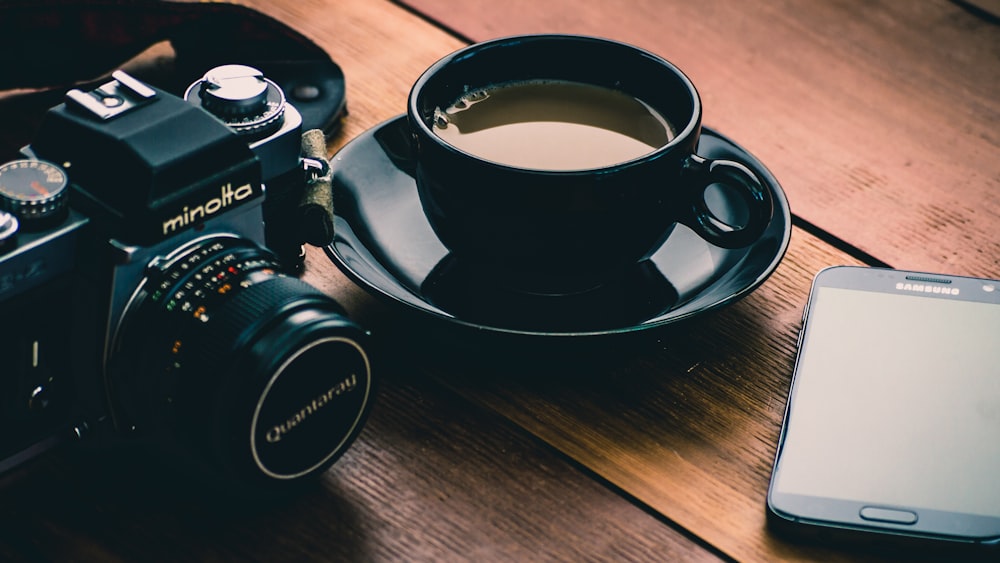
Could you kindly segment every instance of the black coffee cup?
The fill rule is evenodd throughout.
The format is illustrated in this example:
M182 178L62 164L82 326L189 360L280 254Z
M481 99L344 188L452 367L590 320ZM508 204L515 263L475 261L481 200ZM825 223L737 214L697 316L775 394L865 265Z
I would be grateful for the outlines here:
M688 226L709 243L726 248L742 248L757 241L774 215L771 194L748 167L735 161L704 159L695 153L700 134L702 109L699 96L692 82L668 60L633 46L600 38L566 35L533 35L502 38L469 46L438 61L419 77L408 96L408 115L416 158L416 179L422 205L434 232L453 255L508 287L533 293L562 294L590 290L623 273L659 248L677 223ZM527 150L527 156L499 157L445 138L441 128L465 116L464 109L483 100L529 99L566 95L566 102L523 112L528 117L551 110L553 121L573 121L571 105L586 97L547 87L552 84L600 90L595 96L616 96L636 100L668 129L666 134L648 142L648 149L619 161L547 166L545 161L522 164L520 159L578 140L575 132ZM521 106L510 105L480 112L488 127L505 116L522 113ZM540 139L530 132L516 133L513 141L486 141L486 150L500 144L514 148ZM612 102L585 102L581 111L590 114ZM632 115L618 119L626 130L632 128Z

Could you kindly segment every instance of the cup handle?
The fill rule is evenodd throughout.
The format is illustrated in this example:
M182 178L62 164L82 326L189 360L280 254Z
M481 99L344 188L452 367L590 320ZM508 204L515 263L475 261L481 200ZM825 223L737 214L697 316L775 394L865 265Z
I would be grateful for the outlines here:
M685 163L685 171L691 183L692 197L688 216L680 218L680 222L691 228L709 243L728 249L742 248L750 245L762 235L772 218L774 203L771 193L747 166L731 160L709 159L692 154ZM723 185L740 198L748 211L747 223L738 226L728 224L713 213L706 201L706 191L714 184Z

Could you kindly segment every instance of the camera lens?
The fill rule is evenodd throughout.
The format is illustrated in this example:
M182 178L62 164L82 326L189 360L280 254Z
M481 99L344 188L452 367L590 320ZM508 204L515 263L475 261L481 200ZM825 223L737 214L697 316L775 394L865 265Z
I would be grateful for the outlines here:
M372 395L371 365L365 348L366 334L348 319L335 301L304 282L284 274L272 254L239 237L215 236L190 244L154 266L136 291L119 326L112 353L109 386L117 426L160 446L190 468L241 488L268 488L323 472L350 445L362 426Z

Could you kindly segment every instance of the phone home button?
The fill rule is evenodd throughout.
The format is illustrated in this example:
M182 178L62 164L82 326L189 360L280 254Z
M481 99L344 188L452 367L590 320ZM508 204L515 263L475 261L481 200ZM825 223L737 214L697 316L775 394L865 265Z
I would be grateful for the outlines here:
M866 520L899 524L911 525L916 523L918 518L916 513L911 511L869 506L867 506L860 509L859 514L861 518Z

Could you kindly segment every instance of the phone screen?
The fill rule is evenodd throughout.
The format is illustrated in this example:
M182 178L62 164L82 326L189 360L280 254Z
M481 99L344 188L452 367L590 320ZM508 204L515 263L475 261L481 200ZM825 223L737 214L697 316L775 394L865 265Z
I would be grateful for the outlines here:
M833 268L818 275L809 301L779 450L769 494L771 508L787 517L909 533L979 538L1000 537L1000 298L1000 287L989 281L864 268Z

